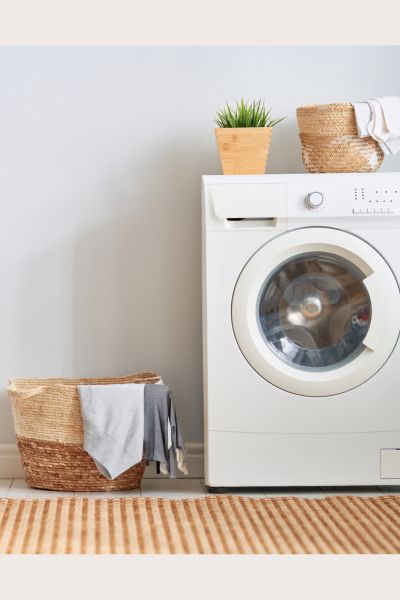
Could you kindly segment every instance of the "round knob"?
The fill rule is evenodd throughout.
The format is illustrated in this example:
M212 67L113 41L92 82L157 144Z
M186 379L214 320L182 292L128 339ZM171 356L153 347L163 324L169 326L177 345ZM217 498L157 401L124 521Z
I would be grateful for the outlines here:
M325 200L323 194L320 192L315 191L308 194L305 199L305 203L307 207L308 208L312 210L318 210L323 208L325 204Z

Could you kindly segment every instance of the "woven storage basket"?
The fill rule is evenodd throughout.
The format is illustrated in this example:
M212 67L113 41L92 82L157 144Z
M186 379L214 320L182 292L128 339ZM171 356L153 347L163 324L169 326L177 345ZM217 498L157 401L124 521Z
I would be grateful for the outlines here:
M41 379L12 379L7 390L11 400L17 438L26 480L31 487L53 490L68 491L104 491L133 489L140 486L145 467L144 459L112 481L101 475L90 456L83 450L83 425L77 384L86 384L156 383L160 378L157 374L144 372L135 375L111 378L85 379L70 380L61 378Z
M297 118L302 148L302 157L305 168L310 172L374 172L381 166L384 156L382 151L377 142L370 137L362 138L358 137L354 108L349 102L341 104L313 105L296 108Z

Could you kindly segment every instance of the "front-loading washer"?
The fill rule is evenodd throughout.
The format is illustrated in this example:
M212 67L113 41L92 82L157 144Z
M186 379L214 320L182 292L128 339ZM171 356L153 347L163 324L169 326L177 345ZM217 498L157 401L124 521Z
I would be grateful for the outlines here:
M400 272L400 173L375 174L309 174L203 177L203 339L205 438L205 480L209 487L264 486L315 486L400 484L400 343L400 296L398 280Z

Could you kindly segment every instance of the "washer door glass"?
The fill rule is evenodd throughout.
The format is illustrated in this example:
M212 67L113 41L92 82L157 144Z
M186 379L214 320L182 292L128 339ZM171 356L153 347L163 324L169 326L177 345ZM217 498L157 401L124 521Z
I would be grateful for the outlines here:
M324 370L333 369L353 359L365 349L362 343L369 328L371 316L371 304L368 292L362 280L366 277L353 263L339 256L321 252L298 255L282 263L266 281L259 297L259 324L264 338L269 347L283 360L300 369Z

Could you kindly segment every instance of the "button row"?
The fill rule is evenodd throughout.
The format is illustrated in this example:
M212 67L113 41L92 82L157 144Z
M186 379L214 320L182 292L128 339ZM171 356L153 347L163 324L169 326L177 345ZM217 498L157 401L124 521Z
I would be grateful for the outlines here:
M353 208L353 213L356 214L392 214L396 213L394 209L390 207L363 207L359 208Z

